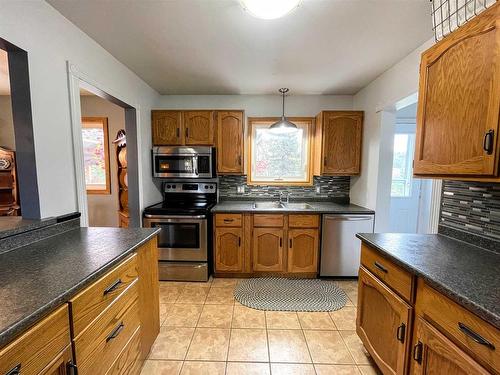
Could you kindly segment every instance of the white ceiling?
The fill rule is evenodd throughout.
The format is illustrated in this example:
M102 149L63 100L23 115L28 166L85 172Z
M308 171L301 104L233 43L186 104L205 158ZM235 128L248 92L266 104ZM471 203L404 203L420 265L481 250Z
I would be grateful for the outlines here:
M263 20L255 18L244 11L237 0L84 0L47 0L54 7L159 92L163 94L274 94L279 87L290 87L293 94L353 94L363 87L432 36L430 10L430 2L426 0L305 0L298 9L281 19Z
M9 78L8 59L7 52L1 49L0 50L0 95L10 95L10 82Z

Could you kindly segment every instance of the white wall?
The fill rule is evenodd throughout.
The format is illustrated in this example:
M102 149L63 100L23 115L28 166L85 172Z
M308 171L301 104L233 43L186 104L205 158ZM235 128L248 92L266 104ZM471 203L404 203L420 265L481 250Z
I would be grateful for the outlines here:
M5 147L15 151L15 140L13 123L11 102L10 95L0 95L0 147Z
M125 102L138 108L138 121L141 143L143 205L155 202L162 196L151 180L150 149L151 145L150 110L158 100L159 95L142 80L43 0L22 1L8 0L0 0L0 36L28 52L31 95L36 157L41 209L42 218L78 210L76 195L70 115L66 61L69 60L94 81L98 82L112 94Z
M110 162L111 194L88 194L87 197L89 222L89 226L96 227L118 227L118 212L119 208L118 199L118 177L117 172L118 170L115 145L112 143L118 131L125 128L125 113L124 109L106 100L96 96L81 96L81 111L82 117L106 117L108 121L109 142L108 146Z
M161 96L156 106L157 109L244 109L246 117L258 117L281 116L282 112L282 107L281 98L277 92L277 95L167 95ZM297 116L314 116L322 110L333 109L352 109L353 97L349 95L339 96L341 95L291 95L286 98L285 105L286 116L290 117Z
M382 110L391 110L396 102L413 94L418 91L419 67L421 53L432 45L434 41L429 40L392 67L355 95L353 99L353 108L357 110L365 110L362 157L362 168L361 175L351 179L351 202L376 210L384 210L388 208L377 206L379 175L380 168L379 163L380 157L385 151L381 149L381 145L385 144ZM376 230L380 229L376 222Z

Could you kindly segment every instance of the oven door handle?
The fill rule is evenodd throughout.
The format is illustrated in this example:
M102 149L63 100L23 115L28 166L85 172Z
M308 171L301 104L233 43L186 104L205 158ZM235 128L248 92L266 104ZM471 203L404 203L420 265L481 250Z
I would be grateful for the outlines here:
M206 219L207 216L205 215L168 215L170 216L164 215L155 215L145 214L144 217L150 219L148 218L155 219Z

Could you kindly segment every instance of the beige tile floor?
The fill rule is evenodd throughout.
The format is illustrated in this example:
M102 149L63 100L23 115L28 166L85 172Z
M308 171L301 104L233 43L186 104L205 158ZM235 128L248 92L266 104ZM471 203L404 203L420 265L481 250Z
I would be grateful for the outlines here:
M205 283L160 282L160 316L162 327L141 375L323 375L370 375L379 373L355 332L357 285L355 281L339 281L340 285L346 292L350 299L343 309L333 312L266 312L247 308L234 300L233 292L238 280L218 278Z

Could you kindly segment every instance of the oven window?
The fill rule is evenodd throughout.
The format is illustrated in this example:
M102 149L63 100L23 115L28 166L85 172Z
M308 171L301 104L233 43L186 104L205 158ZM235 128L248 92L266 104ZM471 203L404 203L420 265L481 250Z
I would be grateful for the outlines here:
M161 173L194 173L193 156L155 156L155 166L156 172Z
M200 248L200 224L194 223L153 223L151 226L161 228L158 238L158 246L161 248Z

